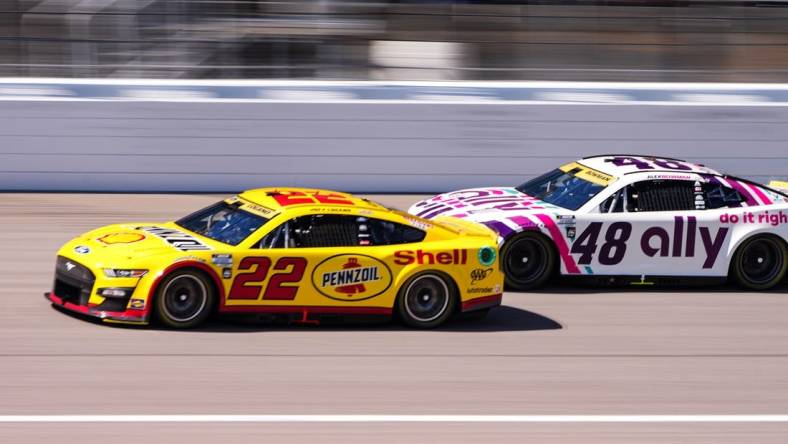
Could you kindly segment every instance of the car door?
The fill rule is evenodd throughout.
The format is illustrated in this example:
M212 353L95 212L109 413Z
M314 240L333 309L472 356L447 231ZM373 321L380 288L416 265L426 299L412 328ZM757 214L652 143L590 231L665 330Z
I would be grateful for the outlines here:
M725 251L730 239L728 228L720 226L718 211L707 209L708 188L700 176L683 174L680 179L648 177L624 186L615 192L596 209L590 212L576 215L576 236L572 242L571 253L585 274L651 276L704 276L723 275L727 272L724 260L720 260L720 252Z
M387 228L386 222L358 215L312 214L292 218L270 232L245 254L237 267L237 272L227 296L227 305L244 304L299 307L330 306L352 307L357 306L390 307L393 302L393 273L388 265L390 250L386 246L409 239L419 241L424 237L414 238L411 227L407 233L397 231L392 238L380 231Z

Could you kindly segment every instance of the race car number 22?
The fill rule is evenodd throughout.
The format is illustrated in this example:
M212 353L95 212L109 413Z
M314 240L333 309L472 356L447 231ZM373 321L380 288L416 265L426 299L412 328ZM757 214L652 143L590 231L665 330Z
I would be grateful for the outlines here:
M316 192L310 193L299 191L283 191L273 196L279 205L284 206L303 204L315 204L338 205L353 205L353 201L346 199L343 195L332 193L324 193Z
M239 271L244 271L236 275L227 299L238 300L256 300L260 298L260 294L263 289L263 283L272 267L274 271L284 271L271 275L264 289L262 300L294 300L298 289L297 283L302 279L307 263L306 259L299 257L282 257L271 267L272 263L269 257L246 257L239 263Z

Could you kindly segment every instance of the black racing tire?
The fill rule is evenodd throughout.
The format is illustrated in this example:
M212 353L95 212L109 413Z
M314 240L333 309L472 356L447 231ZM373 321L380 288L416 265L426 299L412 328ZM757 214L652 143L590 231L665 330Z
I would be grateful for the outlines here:
M411 277L401 288L397 298L396 305L397 314L404 323L412 328L428 329L437 327L446 321L455 310L457 299L456 289L451 279L439 272L429 271Z
M737 249L730 266L730 274L739 285L747 289L756 290L766 290L774 287L783 280L788 270L788 249L784 241L776 236L762 235L745 240Z
M556 269L557 261L557 255L555 247L543 234L535 232L523 232L506 241L501 250L501 264L505 277L506 288L518 291L526 291L538 288L551 278Z
M212 313L215 300L215 290L211 282L202 272L187 269L174 272L163 279L157 289L154 308L157 319L163 324L171 328L182 329L194 328L204 322Z

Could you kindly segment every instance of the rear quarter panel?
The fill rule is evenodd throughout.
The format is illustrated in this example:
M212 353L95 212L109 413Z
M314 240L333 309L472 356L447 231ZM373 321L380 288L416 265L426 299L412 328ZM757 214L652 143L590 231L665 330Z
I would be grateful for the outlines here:
M756 207L745 207L732 209L718 210L718 221L721 227L730 229L730 241L725 252L725 272L728 272L730 263L737 250L744 241L755 236L768 234L777 236L786 241L788 237L788 204L780 203L779 204L767 205Z
M402 286L411 277L427 271L440 271L449 276L457 287L461 302L502 293L503 286L503 275L499 267L499 258L498 249L495 242L482 238L470 237L458 239L403 246L395 251L394 260L395 265L399 267L398 287ZM495 259L483 258L479 253L484 249L493 249Z

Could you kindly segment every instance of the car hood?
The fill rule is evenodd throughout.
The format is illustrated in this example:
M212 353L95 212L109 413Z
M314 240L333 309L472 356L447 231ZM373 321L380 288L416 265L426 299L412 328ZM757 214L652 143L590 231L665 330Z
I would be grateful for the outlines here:
M477 188L460 190L437 195L429 199L418 202L411 206L408 211L413 214L426 219L431 219L438 216L449 216L465 218L472 220L488 220L492 215L530 213L561 212L566 210L547 203L510 187L498 187L496 188Z
M572 224L574 220L573 211L544 202L510 187L499 187L497 188L481 188L467 189L441 194L416 203L408 209L410 213L426 219L439 218L443 216L451 216L483 224L497 232L504 238L521 230L553 227L557 224Z
M78 236L67 243L61 248L60 254L85 262L110 266L140 261L152 256L171 255L178 255L182 256L192 251L206 251L213 250L218 247L217 243L182 229L170 221L169 223L134 223L110 225L96 229Z

